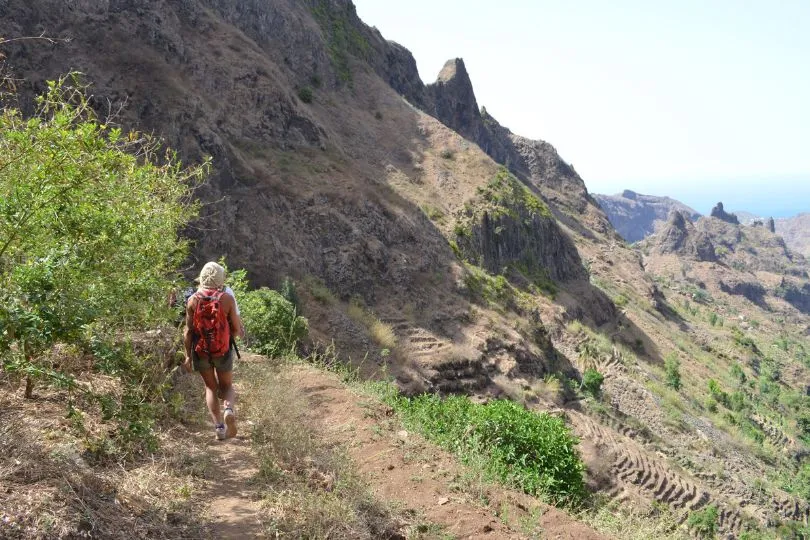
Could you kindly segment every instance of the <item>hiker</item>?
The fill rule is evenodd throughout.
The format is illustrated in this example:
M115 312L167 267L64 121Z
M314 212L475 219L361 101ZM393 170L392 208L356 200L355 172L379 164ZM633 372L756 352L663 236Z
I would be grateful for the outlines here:
M244 331L232 291L226 293L224 268L215 262L207 262L200 272L198 290L189 297L186 307L186 320L184 334L185 356L184 368L188 371L193 370L199 372L205 384L205 398L215 428L216 438L220 440L235 436L237 431L234 409L235 401L235 393L232 384L232 374L234 353L238 354L233 337L243 337ZM220 410L220 398L224 403L224 411Z

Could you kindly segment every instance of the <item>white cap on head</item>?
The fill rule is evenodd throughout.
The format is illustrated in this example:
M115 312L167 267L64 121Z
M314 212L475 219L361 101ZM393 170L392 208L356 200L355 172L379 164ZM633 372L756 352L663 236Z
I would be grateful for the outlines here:
M224 285L225 279L225 270L222 266L215 262L208 262L203 267L197 280L201 289L219 289Z

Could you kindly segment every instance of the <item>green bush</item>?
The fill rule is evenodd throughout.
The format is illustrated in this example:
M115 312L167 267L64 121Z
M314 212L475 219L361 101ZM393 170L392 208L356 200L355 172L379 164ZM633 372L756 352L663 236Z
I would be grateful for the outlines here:
M298 342L306 336L308 331L308 325L306 319L298 315L295 306L278 292L267 288L261 288L243 294L239 301L240 310L250 348L261 354L272 356L285 354L294 350Z
M160 351L138 352L123 337L169 321L173 315L166 302L166 293L173 288L172 277L187 254L187 243L178 234L196 214L191 188L204 177L206 167L183 169L173 153L164 151L156 140L137 132L126 133L98 122L76 77L48 83L47 92L38 99L38 112L30 119L11 106L0 111L0 372L27 377L26 396L30 396L35 378L70 392L67 404L71 428L83 435L87 451L94 457L126 458L155 450L158 441L151 432L162 406L165 375ZM55 367L47 354L57 342L93 356L93 370L109 374L118 381L99 390L78 384L69 368ZM84 428L84 417L100 410L103 429L90 432Z
M783 486L788 492L793 493L810 503L810 462L805 462L799 469L797 474L789 476L787 481Z
M605 377L597 370L593 368L589 368L584 371L581 385L582 389L594 396L597 397L601 394L601 387Z
M301 101L308 104L312 102L314 96L313 91L310 87L306 86L298 89L298 96Z
M691 512L687 520L687 527L696 535L701 538L714 538L716 534L717 523L719 514L716 505L711 505L702 510Z
M747 378L744 372L739 364L736 363L731 366L730 371L731 375L736 379L742 384L746 382Z
M300 312L300 301L298 296L297 289L295 282L289 277L285 277L282 283L280 290L281 295L288 301L292 304L296 311Z
M89 325L113 325L119 327L140 327L168 317L165 296L172 286L169 277L185 257L187 243L177 235L197 210L190 202L190 179L202 177L203 169L183 170L172 153L159 157L157 143L138 133L125 134L97 122L83 92L63 82L49 82L48 92L39 99L39 114L26 120L19 111L9 107L0 112L0 304L0 352L16 344L30 360L56 342L80 343Z
M666 385L678 391L681 387L681 377L679 369L681 363L674 352L668 355L665 359L665 366Z
M420 432L440 445L457 453L466 461L477 461L476 457L486 457L487 471L506 483L520 488L529 494L544 496L556 503L575 503L581 500L585 493L583 478L584 466L575 448L577 442L561 419L542 413L534 413L509 400L496 400L483 405L474 403L465 396L452 396L444 399L435 395L425 395L414 398L389 397L388 400L401 415L407 426Z
M797 425L800 436L807 438L810 438L810 412L806 412L797 418Z

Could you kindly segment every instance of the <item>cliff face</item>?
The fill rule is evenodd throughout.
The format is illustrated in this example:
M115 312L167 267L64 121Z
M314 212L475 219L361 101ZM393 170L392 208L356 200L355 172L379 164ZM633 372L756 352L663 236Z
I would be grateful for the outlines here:
M480 197L470 202L455 226L457 247L465 258L495 274L500 274L506 269L519 273L530 281L549 281L564 282L587 279L587 274L576 248L571 239L563 233L548 208L532 190L521 183L504 169L483 189L479 190Z
M672 210L676 210L684 214L688 220L695 222L700 216L697 212L681 202L670 198L639 194L630 190L626 190L620 194L614 195L607 195L595 194L594 197L620 235L629 243L637 242L653 233L666 222Z
M775 232L783 237L788 246L792 249L806 256L810 256L810 213L803 213L790 218L782 218L775 220Z

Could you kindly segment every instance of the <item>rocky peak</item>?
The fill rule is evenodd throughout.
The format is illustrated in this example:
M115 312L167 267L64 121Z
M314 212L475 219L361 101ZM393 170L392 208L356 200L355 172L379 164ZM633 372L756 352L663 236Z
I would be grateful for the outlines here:
M685 214L677 209L672 209L668 217L667 222L656 238L655 247L658 252L663 254L672 253L681 255L701 261L712 261L716 260L715 248L709 237L705 232L697 231Z
M464 62L462 58L455 58L447 61L440 72L437 78L437 82L446 83L450 83L453 81L458 81L458 83L469 88L471 92L472 88L472 84L466 69Z
M685 233L687 233L686 220L682 212L676 210L672 210L668 218L668 226L676 229Z
M485 132L484 125L478 106L470 78L462 59L456 58L447 61L441 71L435 83L427 86L433 101L433 113L443 123L463 136L477 143L483 147L481 143L488 139Z
M624 198L631 200L636 200L638 195L635 191L624 189L621 195Z
M767 220L766 224L767 228L771 233L775 233L775 222L772 216Z
M722 202L718 202L716 206L711 210L711 216L719 219L726 222L734 224L739 224L739 221L736 215L725 212Z

